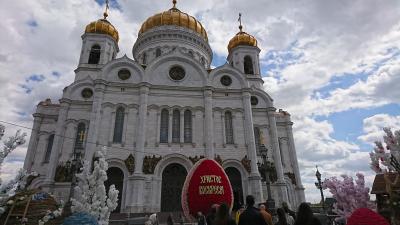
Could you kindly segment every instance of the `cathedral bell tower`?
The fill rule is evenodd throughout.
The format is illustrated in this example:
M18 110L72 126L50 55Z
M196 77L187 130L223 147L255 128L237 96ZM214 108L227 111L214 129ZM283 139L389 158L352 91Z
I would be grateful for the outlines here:
M257 39L253 36L243 31L243 28L241 18L241 14L239 14L239 32L229 41L228 50L229 54L227 59L230 65L242 72L245 75L251 86L262 88L263 82L260 71L259 56L260 50L257 44Z
M92 22L86 26L85 32L82 36L82 48L79 63L79 67L87 67L91 65L103 65L114 59L119 51L118 43L119 39L119 35L117 30L107 19L109 6L106 0L106 8L104 14L104 18L96 21Z

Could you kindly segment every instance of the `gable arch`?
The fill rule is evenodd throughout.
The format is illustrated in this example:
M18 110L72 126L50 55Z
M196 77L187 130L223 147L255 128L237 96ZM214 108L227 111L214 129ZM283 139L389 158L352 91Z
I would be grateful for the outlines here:
M188 174L191 168L192 168L193 164L187 157L181 154L175 153L164 156L162 159L157 165L154 171L154 175L158 176L156 177L161 177L162 175L162 173L167 166L173 163L176 163L182 165L186 170Z
M67 88L64 89L63 98L78 100L82 100L81 91L85 88L89 88L93 91L93 95L95 91L94 88L94 83L93 79L90 78L90 76L87 76L86 78L82 80L76 81ZM91 100L93 97L92 95Z
M124 57L113 60L108 63L102 68L102 72L100 77L98 77L108 81L123 82L136 83L140 83L144 76L144 70L142 66L141 66L136 62L129 58L125 55ZM120 80L118 77L118 73L120 69L128 69L131 73L131 77L124 81Z
M223 86L220 84L220 80L223 75L228 75L233 77L240 83L235 87L239 89L248 88L249 88L249 84L248 83L245 79L242 73L228 64L224 64L223 66L215 68L215 69L211 71L210 75L211 81L210 85L216 87L230 88L229 86L227 87Z
M259 106L254 106L257 108L264 108L273 107L273 100L269 95L269 94L264 91L257 89L253 89L252 94L253 95L257 97L258 97L259 102ZM262 100L264 104L260 104L260 103Z
M163 55L150 62L146 68L145 73L144 79L141 81L156 85L160 85L179 86L180 84L186 86L193 86L202 87L207 85L208 81L208 73L202 65L194 59L186 56L178 51L171 52L173 53ZM186 73L185 77L180 81L176 82L169 78L169 69L176 65L178 65L183 67Z

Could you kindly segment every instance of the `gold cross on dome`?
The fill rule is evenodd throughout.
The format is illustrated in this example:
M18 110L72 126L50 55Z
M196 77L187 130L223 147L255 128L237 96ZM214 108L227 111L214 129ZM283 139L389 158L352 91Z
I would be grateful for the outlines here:
M176 8L177 1L175 0L173 0L173 8Z
M242 24L242 15L243 14L239 13L239 18L238 19L240 32L242 32L242 27L243 29Z
M104 15L104 19L106 19L108 16L109 4L109 0L106 0L105 4L106 2L106 6L105 11L103 15Z

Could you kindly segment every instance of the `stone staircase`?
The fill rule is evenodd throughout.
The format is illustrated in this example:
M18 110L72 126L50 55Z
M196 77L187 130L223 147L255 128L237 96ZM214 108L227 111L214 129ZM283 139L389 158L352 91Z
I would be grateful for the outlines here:
M149 213L112 213L110 217L109 224L112 225L144 225L148 218L151 214ZM167 220L170 215L171 215L175 225L193 225L197 223L193 222L194 221L189 221L183 216L183 212L161 212L156 214L158 219L159 225L166 225Z

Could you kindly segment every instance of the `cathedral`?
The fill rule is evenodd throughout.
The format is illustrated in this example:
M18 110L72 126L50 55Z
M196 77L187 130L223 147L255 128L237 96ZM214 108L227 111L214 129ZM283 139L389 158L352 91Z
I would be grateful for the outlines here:
M215 159L225 171L231 183L234 196L234 208L244 204L245 195L254 195L257 202L263 202L270 198L274 199L277 206L286 201L292 209L305 201L304 190L301 180L294 141L290 113L274 108L273 100L264 89L259 60L260 49L255 37L245 32L241 24L237 34L227 41L228 56L225 64L211 68L213 52L209 44L206 28L195 18L180 10L174 0L172 8L152 16L143 22L132 50L133 59L125 55L117 59L119 35L117 28L107 20L108 6L103 18L88 24L82 36L82 47L78 64L76 69L74 82L64 88L61 99L56 103L48 99L39 103L34 114L33 128L24 165L25 170L37 172L40 176L34 179L30 186L50 192L60 199L68 200L74 172L84 160L93 162L96 150L106 147L109 167L106 187L114 183L119 192L119 203L117 211L126 213L149 212L166 212L181 211L181 194L183 183L192 166L202 158Z

